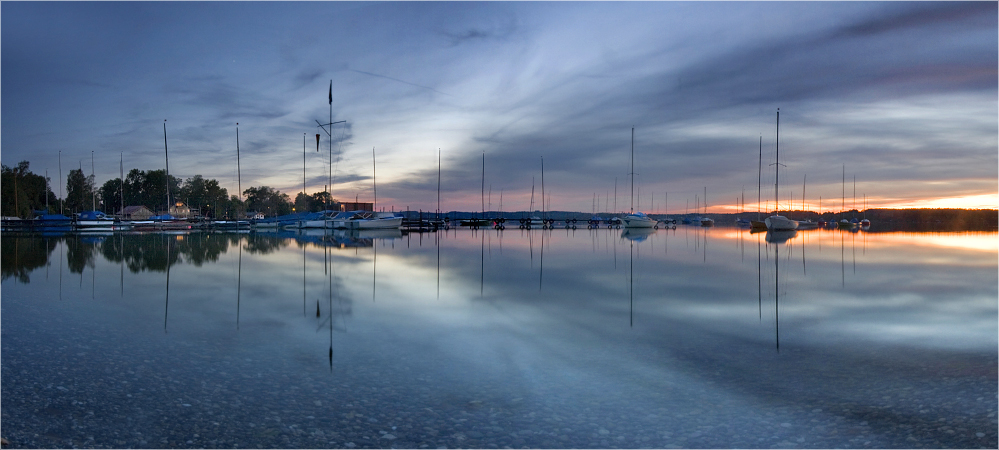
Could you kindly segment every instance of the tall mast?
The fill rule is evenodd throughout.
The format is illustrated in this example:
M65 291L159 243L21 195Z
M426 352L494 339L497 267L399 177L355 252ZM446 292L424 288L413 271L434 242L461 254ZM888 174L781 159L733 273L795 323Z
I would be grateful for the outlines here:
M63 180L62 182L61 160L61 149L58 154L59 156L59 166L60 188L60 214L64 214L63 203L63 190L62 186Z
M124 209L124 203L123 192L124 186L123 163L123 152L120 155L120 177L121 181L120 188L120 199L121 203L120 206L121 210L121 214L123 217Z
M542 185L541 190L542 215L542 219L546 219L545 199L544 178L543 159L543 155L541 158L541 181Z
M333 129L332 114L332 80L330 80L328 105L329 103L329 122L330 126L329 135L329 177L329 194L327 198L327 206L325 209L329 210L332 200L332 172L333 168L332 151L332 133ZM373 149L373 161L374 159L374 147ZM376 199L376 191L375 193L375 201ZM373 204L373 211L374 209L374 202ZM374 166L373 168L373 174L374 172ZM356 200L355 205L356 207Z
M779 165L780 167L779 158L779 109L778 107L777 114L776 138L775 141L776 156L775 171L775 214L779 214L778 188L779 186Z
M440 211L441 213L440 204L440 196L441 174L441 156L440 149L439 147L438 156L438 175L437 198L437 218L439 221Z
M96 183L94 165L94 151L92 151L92 177L90 177L94 179L94 186L92 186L92 202L93 206L92 210L96 212Z
M485 200L484 177L484 161L485 163L484 155L484 151L482 154L482 167L481 186L480 201L482 202L481 206L481 210L480 219L484 219Z
M236 133L237 155L237 177L238 197L241 201L241 196L242 192L241 187L241 180L239 151L238 130L238 123L236 123L237 127L236 128Z
M631 199L630 212L634 214L634 126L631 131L631 168L630 172L631 182Z
M306 157L307 137L307 133L303 133L303 192L302 190L303 196L306 196Z
M758 187L758 221L761 220L761 193L762 171L762 136L760 136L760 155L759 164Z
M164 133L164 142L166 170L166 194L167 200L166 209L166 213L169 214L170 198L170 181L168 159L167 132L166 134L166 118L163 125Z

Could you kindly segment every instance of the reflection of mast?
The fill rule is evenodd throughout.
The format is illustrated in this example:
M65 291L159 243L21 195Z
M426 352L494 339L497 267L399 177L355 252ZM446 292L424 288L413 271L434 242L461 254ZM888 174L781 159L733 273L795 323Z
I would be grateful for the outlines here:
M762 255L760 249L760 237L758 234L757 238L758 244L758 285L759 309L760 321L762 322L762 265Z
M166 247L167 251L166 256L167 273L166 280L166 298L165 303L164 326L164 331L166 334L167 330L168 307L169 303L169 290L170 268L170 244L168 239L166 242Z
M62 299L62 263L66 256L66 242L62 240L61 246L63 250L63 254L59 261L60 261L59 274L60 274L59 279L59 296L60 302Z
M441 242L440 241L440 235L437 233L435 233L436 252L437 254L436 260L437 270L437 300L440 296L440 246ZM439 207L438 209L438 216L439 214Z
M330 269L328 273L329 287L329 311L330 313L328 319L329 321L330 343L328 355L330 368L332 374L333 364L332 360L333 356L332 342L333 330L333 324L334 316L332 313L332 286L333 272L332 257L330 260Z
M776 349L779 353L779 248L777 243L775 243L775 329Z
M543 258L545 246L544 244L545 230L542 226L541 235L541 243L540 260L539 283L539 292L542 288L543 276Z
M241 290L241 251L242 247L241 238L237 234L237 244L239 248L238 259L238 268L237 291L237 329L239 329L240 310Z
M306 303L306 252L307 244L303 242L302 244L303 252L303 316L307 316Z
M845 256L844 237L841 232L841 287L845 288Z
M482 297L484 292L484 252L485 232L482 231L480 241L480 297Z
M629 324L633 328L633 269L634 247L634 241L630 239L629 244L630 248L629 271Z

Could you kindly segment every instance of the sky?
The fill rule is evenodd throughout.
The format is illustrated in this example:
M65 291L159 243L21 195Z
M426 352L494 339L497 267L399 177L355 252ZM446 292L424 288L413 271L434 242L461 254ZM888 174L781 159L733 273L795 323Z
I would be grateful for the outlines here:
M331 178L334 199L375 201L378 209L436 211L440 184L440 210L541 210L542 180L547 210L671 213L694 212L696 206L718 213L756 210L758 194L765 210L773 207L775 188L782 208L834 211L866 207L999 208L998 12L996 2L210 2L0 2L0 160L9 167L27 159L34 174L49 173L55 195L64 195L67 171L81 168L100 185L119 176L119 169L163 170L184 180L196 175L217 179L232 195L251 186L269 186L292 196L324 190ZM317 124L335 122L332 141Z

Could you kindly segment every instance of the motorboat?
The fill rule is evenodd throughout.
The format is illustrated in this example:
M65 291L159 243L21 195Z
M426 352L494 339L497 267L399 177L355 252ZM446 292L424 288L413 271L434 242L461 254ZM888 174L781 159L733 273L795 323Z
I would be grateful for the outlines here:
M817 222L810 220L797 221L798 226L797 227L798 230L806 230L819 228L820 224Z
M622 220L625 228L654 228L658 223L658 221L648 217L644 212L637 211L626 216Z

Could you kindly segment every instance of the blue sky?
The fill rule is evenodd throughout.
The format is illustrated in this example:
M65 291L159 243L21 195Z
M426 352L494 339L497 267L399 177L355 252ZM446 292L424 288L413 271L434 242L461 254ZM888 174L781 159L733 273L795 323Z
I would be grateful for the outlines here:
M333 195L342 200L372 200L372 147L376 156L378 207L435 210L439 148L443 210L479 210L483 153L488 207L509 211L529 208L533 179L540 204L542 156L546 191L552 210L629 210L631 127L635 127L635 202L642 211L683 213L707 192L709 211L731 212L742 195L755 211L760 139L763 147L763 200L773 202L776 113L780 107L780 200L800 208L803 184L809 209L841 210L845 164L847 209L852 208L854 176L859 207L865 194L871 207L996 207L999 202L999 110L997 106L997 6L995 2L691 2L443 2L162 2L3 2L0 6L0 122L3 165L28 160L34 173L50 173L56 194L60 150L63 174L81 165L89 176L92 151L98 185L118 176L120 157L128 168L151 170L164 168L163 123L167 126L171 174L185 179L199 173L236 193L236 125L238 121L242 187L269 185L293 196L302 189L303 152L309 193L324 189L330 167L326 135L316 153L316 121L330 121L328 92L332 81L334 121L347 120L335 129Z

